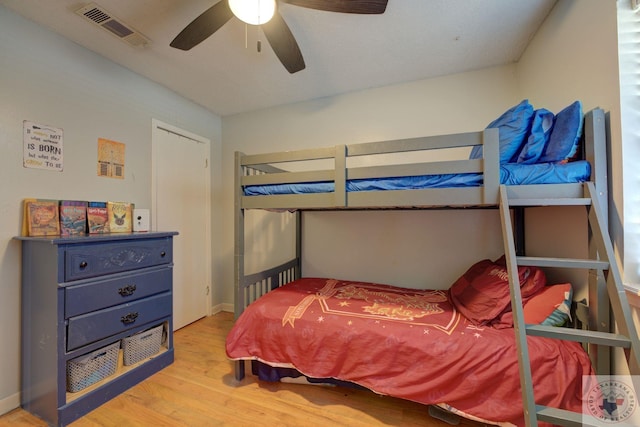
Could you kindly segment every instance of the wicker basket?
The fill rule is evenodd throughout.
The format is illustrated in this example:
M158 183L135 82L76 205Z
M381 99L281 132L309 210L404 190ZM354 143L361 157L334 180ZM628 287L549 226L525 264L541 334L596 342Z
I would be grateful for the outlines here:
M122 341L123 355L123 359L124 365L131 365L159 353L160 349L164 327L162 324L158 326L123 339Z
M67 391L72 392L77 392L115 373L117 366L120 343L119 341L112 344L80 357L68 361L66 367L67 387Z

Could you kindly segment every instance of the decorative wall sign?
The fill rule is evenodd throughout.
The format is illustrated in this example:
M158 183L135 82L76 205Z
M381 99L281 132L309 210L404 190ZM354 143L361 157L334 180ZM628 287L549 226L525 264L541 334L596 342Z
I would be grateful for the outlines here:
M23 142L24 146L23 155L23 167L30 168L45 169L59 171L63 171L63 129L49 126L41 125L25 120L23 123Z
M98 140L98 169L97 174L100 176L124 179L125 149L125 144L100 138Z

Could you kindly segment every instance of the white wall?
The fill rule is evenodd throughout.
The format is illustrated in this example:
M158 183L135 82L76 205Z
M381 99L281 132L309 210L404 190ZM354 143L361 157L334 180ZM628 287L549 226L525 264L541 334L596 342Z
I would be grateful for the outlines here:
M369 90L227 117L223 118L223 139L224 223L232 224L233 151L237 150L252 153L315 147L389 139L481 130L505 110L519 101L513 65ZM446 287L473 262L486 257L498 257L502 252L502 241L497 210L479 212L460 211L444 215L440 211L351 213L343 212L305 214L304 221L303 274L382 281L405 286L421 286ZM232 265L233 231L228 228L223 236L226 256L224 264L225 302L233 302L233 274ZM267 250L274 247L273 243L260 243L250 227L247 231L250 255L247 273L265 265L259 265L268 258ZM364 245L352 235L367 236L369 243ZM284 250L292 250L293 244L287 237ZM448 233L434 233L434 223ZM277 256L282 256L282 246L278 245ZM267 240L273 240L265 233L259 233ZM442 263L451 265L443 271ZM326 222L330 214L330 226Z
M521 96L525 95L537 106L543 106L556 113L575 100L581 100L585 111L599 107L611 113L611 183L613 187L612 195L615 204L610 207L610 227L620 252L622 243L622 218L620 162L621 158L619 96L617 53L617 33L616 2L595 0L560 0L543 24L517 64L518 90ZM586 235L584 231L586 224L582 208L557 208L552 210L537 210L528 216L528 234L534 237L528 250L531 255L588 258ZM535 242L535 236L548 236L544 232L550 224L555 224L554 243L551 247L539 239ZM587 272L573 271L568 274L568 279L579 287L587 281Z
M3 344L0 348L0 414L19 406L20 340L20 243L11 239L20 233L22 199L28 197L92 200L129 200L142 208L151 208L151 119L155 118L211 139L213 148L212 159L220 159L221 121L219 117L156 84L30 22L0 5L0 139L0 179L2 183L0 202L0 295L0 340ZM22 168L22 137L23 119L64 129L64 171L60 172ZM126 143L125 180L97 177L97 138L105 138Z

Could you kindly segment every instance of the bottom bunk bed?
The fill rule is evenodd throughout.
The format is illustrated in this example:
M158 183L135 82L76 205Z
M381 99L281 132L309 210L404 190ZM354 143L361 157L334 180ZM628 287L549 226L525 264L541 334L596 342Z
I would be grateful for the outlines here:
M262 362L253 368L261 380L275 381L304 375L311 383L337 379L339 385L354 384L382 394L440 407L470 419L498 425L524 425L523 408L505 259L494 261L484 260L475 264L447 290L416 290L380 284L321 278L292 279L291 263L283 265L283 274L276 269L269 272L275 289L250 304L237 320L227 339L226 346L227 356L241 364L246 360ZM594 376L589 356L578 343L529 336L528 341L536 398L543 405L581 413L583 381ZM547 285L543 271L535 267L519 267L526 321L530 323L561 325L569 318L572 292L569 284ZM256 280L258 286L264 286L265 280Z

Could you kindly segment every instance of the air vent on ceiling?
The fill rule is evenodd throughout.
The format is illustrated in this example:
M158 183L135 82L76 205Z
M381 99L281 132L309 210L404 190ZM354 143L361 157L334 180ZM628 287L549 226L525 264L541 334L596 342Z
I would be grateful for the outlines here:
M91 3L76 10L76 14L83 16L84 18L108 31L120 39L135 47L143 47L149 44L150 40L142 34L120 20L100 6L94 3Z

